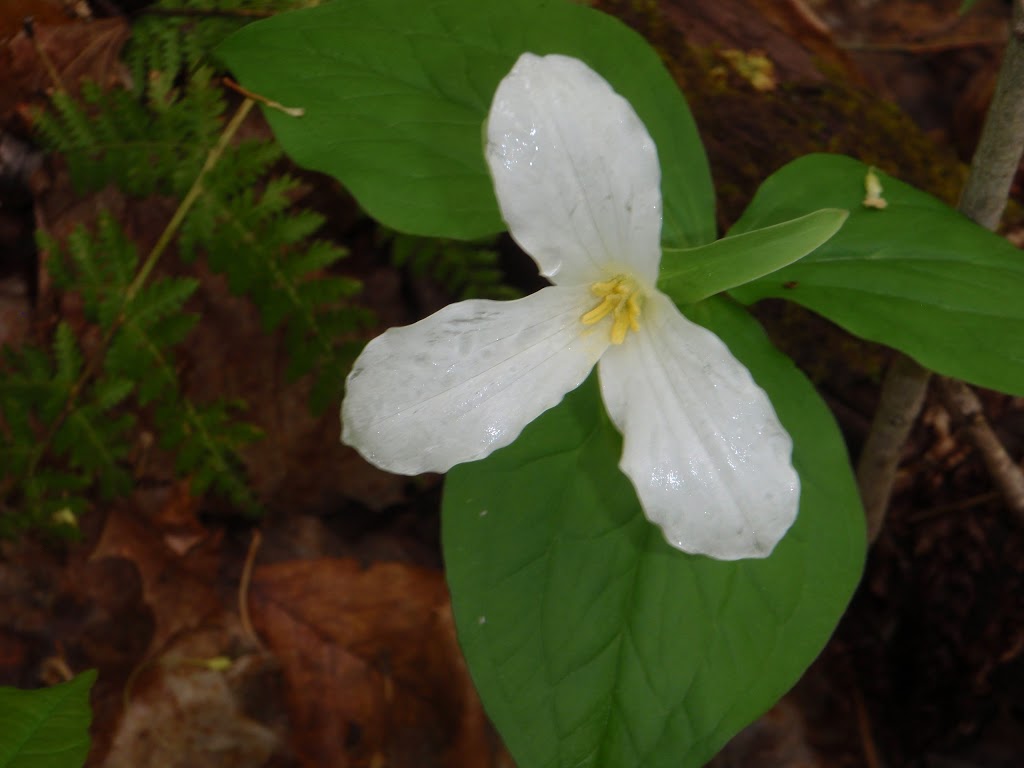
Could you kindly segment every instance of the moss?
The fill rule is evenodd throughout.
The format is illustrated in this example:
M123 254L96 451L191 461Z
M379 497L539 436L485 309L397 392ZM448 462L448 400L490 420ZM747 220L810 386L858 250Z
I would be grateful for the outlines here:
M781 84L773 90L758 90L729 64L728 50L691 47L666 20L656 0L603 0L596 4L624 20L652 43L685 94L703 137L718 192L719 223L723 228L736 219L763 180L776 169L799 156L813 152L835 152L854 156L929 192L950 203L955 203L967 173L952 148L936 143L894 105L878 99L877 95L851 84L849 75L825 63L819 63L820 85Z

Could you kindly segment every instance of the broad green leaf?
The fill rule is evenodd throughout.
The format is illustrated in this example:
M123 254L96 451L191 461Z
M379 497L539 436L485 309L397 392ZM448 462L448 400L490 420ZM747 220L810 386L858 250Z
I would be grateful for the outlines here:
M772 273L802 258L823 244L838 231L849 214L841 209L823 209L789 221L721 239L708 244L687 249L664 249L658 287L678 304L691 304Z
M860 576L865 546L863 517L845 449L831 415L806 379L768 343L759 326L739 307L725 299L712 299L689 309L691 316L719 334L769 393L796 446L794 461L802 481L801 509L795 525L768 559L724 562L684 554L667 546L659 530L645 520L629 481L617 470L622 440L603 412L595 376L527 428L517 442L482 461L456 468L448 474L443 511L444 553L460 640L485 705L521 768L645 768L701 766L734 734L783 695L816 656L834 629Z
M470 239L504 230L482 153L482 127L497 85L522 52L566 54L580 58L606 78L633 105L656 142L664 172L664 243L677 247L704 244L715 237L713 190L706 158L686 103L654 50L641 37L614 18L563 0L343 0L285 14L246 26L218 48L218 53L248 89L306 113L297 119L272 108L264 112L286 152L301 165L333 175L344 183L372 216L388 226L407 233Z
M732 295L746 304L768 297L787 298L823 315L855 335L899 349L932 370L990 388L1024 395L1024 254L1001 237L991 233L924 192L878 172L886 207L880 210L863 206L867 166L847 157L821 154L805 156L787 165L764 182L731 234L759 229L825 206L848 208L851 215L837 235L804 259L775 273L732 290Z
M28 690L0 687L0 768L80 768L84 763L90 747L89 730L91 715L89 703L89 693L97 673L92 670L79 675L71 681L47 688Z

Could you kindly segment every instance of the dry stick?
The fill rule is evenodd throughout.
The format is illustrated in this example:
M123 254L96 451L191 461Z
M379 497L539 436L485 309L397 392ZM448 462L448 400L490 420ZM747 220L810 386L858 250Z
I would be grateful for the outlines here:
M1016 0L1010 36L994 95L971 167L969 176L958 208L967 217L991 230L995 230L1005 208L1011 184L1024 150L1024 0ZM882 527L903 445L920 410L931 373L901 354L891 365L884 381L879 405L857 469L857 478L866 513L869 541L874 541ZM978 440L980 422L991 432L978 406L968 416L973 426L970 432L1000 488L1018 488L1022 482L1020 470L1007 455L997 438ZM1014 496L1007 496L1012 508Z
M969 436L980 451L991 475L999 488L1011 511L1020 524L1024 525L1024 473L1008 454L998 437L985 419L982 405L973 390L961 381L937 376L939 391L948 410L963 418Z
M258 529L254 529L242 571L238 593L239 615L243 630L255 647L262 647L262 643L252 624L249 608L249 594L255 558L262 541L262 535Z

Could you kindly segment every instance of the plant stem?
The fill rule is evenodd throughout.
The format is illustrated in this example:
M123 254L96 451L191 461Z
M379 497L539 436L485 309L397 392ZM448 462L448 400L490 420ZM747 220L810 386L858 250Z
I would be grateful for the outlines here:
M870 543L876 539L883 524L903 448L923 404L927 392L930 373L907 356L899 354L892 362L883 381L880 399L857 469L857 477L867 521L867 535Z
M206 176L216 165L228 145L255 104L254 99L246 98L240 106L222 133L217 143L210 151L198 175L148 255L146 260L126 292L125 306L132 300L147 280L150 273L176 234L182 223L203 190L203 182Z
M990 230L996 230L1004 211L1013 179L1019 166L1024 145L1020 138L1024 135L1024 11L1021 0L1015 0L1010 35L992 101L987 114L984 129L972 162L971 172L961 198L959 209L973 220Z
M1010 36L993 98L958 208L964 215L990 230L995 230L1005 208L1011 184L1024 152L1024 0L1015 0ZM903 446L923 403L932 373L901 354L887 370L878 407L857 468L857 479L867 518L869 542L874 541L882 528ZM1000 487L1004 489L1019 486L1009 475L1022 473L992 433L992 440L978 440L979 431L972 428L970 433ZM972 424L985 423L979 404L977 409L959 414ZM1005 474L1004 478L995 474L997 469ZM1007 496L1012 507L1013 497Z

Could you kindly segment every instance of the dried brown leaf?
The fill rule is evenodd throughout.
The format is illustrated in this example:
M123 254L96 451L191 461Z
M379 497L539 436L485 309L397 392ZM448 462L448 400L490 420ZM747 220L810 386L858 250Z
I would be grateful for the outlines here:
M0 80L5 86L0 92L0 121L7 119L15 108L26 102L40 102L42 95L56 88L64 88L75 94L83 80L90 80L106 87L117 83L126 84L130 81L126 69L120 60L120 51L131 32L127 22L123 17L61 24L33 23L31 38L23 28L0 49Z
M455 640L446 587L440 572L396 563L378 563L365 570L354 560L322 560L267 565L256 570L252 592L252 615L258 631L281 662L286 680L286 697L292 724L292 746L305 766L470 766L482 768L495 764L497 751Z

